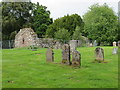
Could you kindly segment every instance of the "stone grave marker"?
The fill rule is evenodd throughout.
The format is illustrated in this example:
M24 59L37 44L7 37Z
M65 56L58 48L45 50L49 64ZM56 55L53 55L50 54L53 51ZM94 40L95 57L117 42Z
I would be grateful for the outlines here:
M74 50L72 53L72 66L74 66L77 67L75 66L80 67L81 65L81 55L78 51Z
M95 49L96 60L100 62L104 61L104 50L101 48L99 47Z
M93 47L93 44L91 43L88 45L91 47Z
M54 53L52 49L53 48L48 48L47 52L46 53L46 61L49 62L54 62Z
M117 54L118 48L113 48L113 50L112 54Z
M114 40L113 45L114 46L116 46L116 42Z
M97 42L98 41L94 40L93 45L94 47L97 46Z
M70 65L71 64L70 61L70 46L68 44L64 44L62 48L62 64L65 64Z

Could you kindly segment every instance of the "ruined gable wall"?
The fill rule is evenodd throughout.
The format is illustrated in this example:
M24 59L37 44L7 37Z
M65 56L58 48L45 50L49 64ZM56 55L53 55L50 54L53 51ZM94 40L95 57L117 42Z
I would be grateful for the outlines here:
M20 30L16 36L15 37L15 46L16 48L29 46L34 45L35 45L35 41L37 37L37 34L30 28L23 28L25 29L20 29Z

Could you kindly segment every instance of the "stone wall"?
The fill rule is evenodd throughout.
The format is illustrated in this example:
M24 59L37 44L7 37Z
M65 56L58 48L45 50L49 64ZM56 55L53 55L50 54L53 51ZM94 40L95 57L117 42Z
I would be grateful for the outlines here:
M22 28L24 29L20 29L20 30L16 36L15 37L15 48L25 47L29 46L33 46L33 45L38 47L45 48L49 48L50 47L56 49L61 49L63 44L56 40L55 40L51 38L38 38L36 33L35 33L33 29L29 28ZM83 43L82 40L70 40L69 43L71 47L75 47L76 48L82 46ZM71 42L74 41L76 42Z
M16 36L15 37L15 48L25 47L29 46L33 46L33 45L38 47L45 48L51 47L54 48L58 49L61 48L62 44L59 42L51 38L38 38L37 35L33 30L34 29L28 28L22 28L24 29L20 29L20 30Z
M39 47L43 48L47 48L52 47L50 48L60 49L62 45L61 43L51 38L38 38L36 41L36 45Z

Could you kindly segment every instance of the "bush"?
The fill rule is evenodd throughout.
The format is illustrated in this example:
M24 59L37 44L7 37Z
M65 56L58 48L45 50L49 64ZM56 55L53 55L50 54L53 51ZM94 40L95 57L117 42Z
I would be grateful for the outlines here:
M72 39L75 40L82 40L81 29L79 26L77 26L73 34Z
M64 29L59 29L55 34L55 39L57 39L61 42L63 42L69 40L70 40L70 33L67 31L69 30L67 30L63 28Z

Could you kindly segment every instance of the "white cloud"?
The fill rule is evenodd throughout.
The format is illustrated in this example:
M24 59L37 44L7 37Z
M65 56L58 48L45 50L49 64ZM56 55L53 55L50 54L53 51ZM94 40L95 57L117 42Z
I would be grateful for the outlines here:
M49 9L51 13L51 17L55 19L59 17L61 17L67 14L72 14L76 13L82 16L83 15L87 12L88 8L89 7L94 4L97 3L102 4L106 3L111 7L112 7L115 12L117 13L118 9L118 0L113 0L115 1L111 0L32 0L32 2L39 2L39 3L48 7L48 11Z

